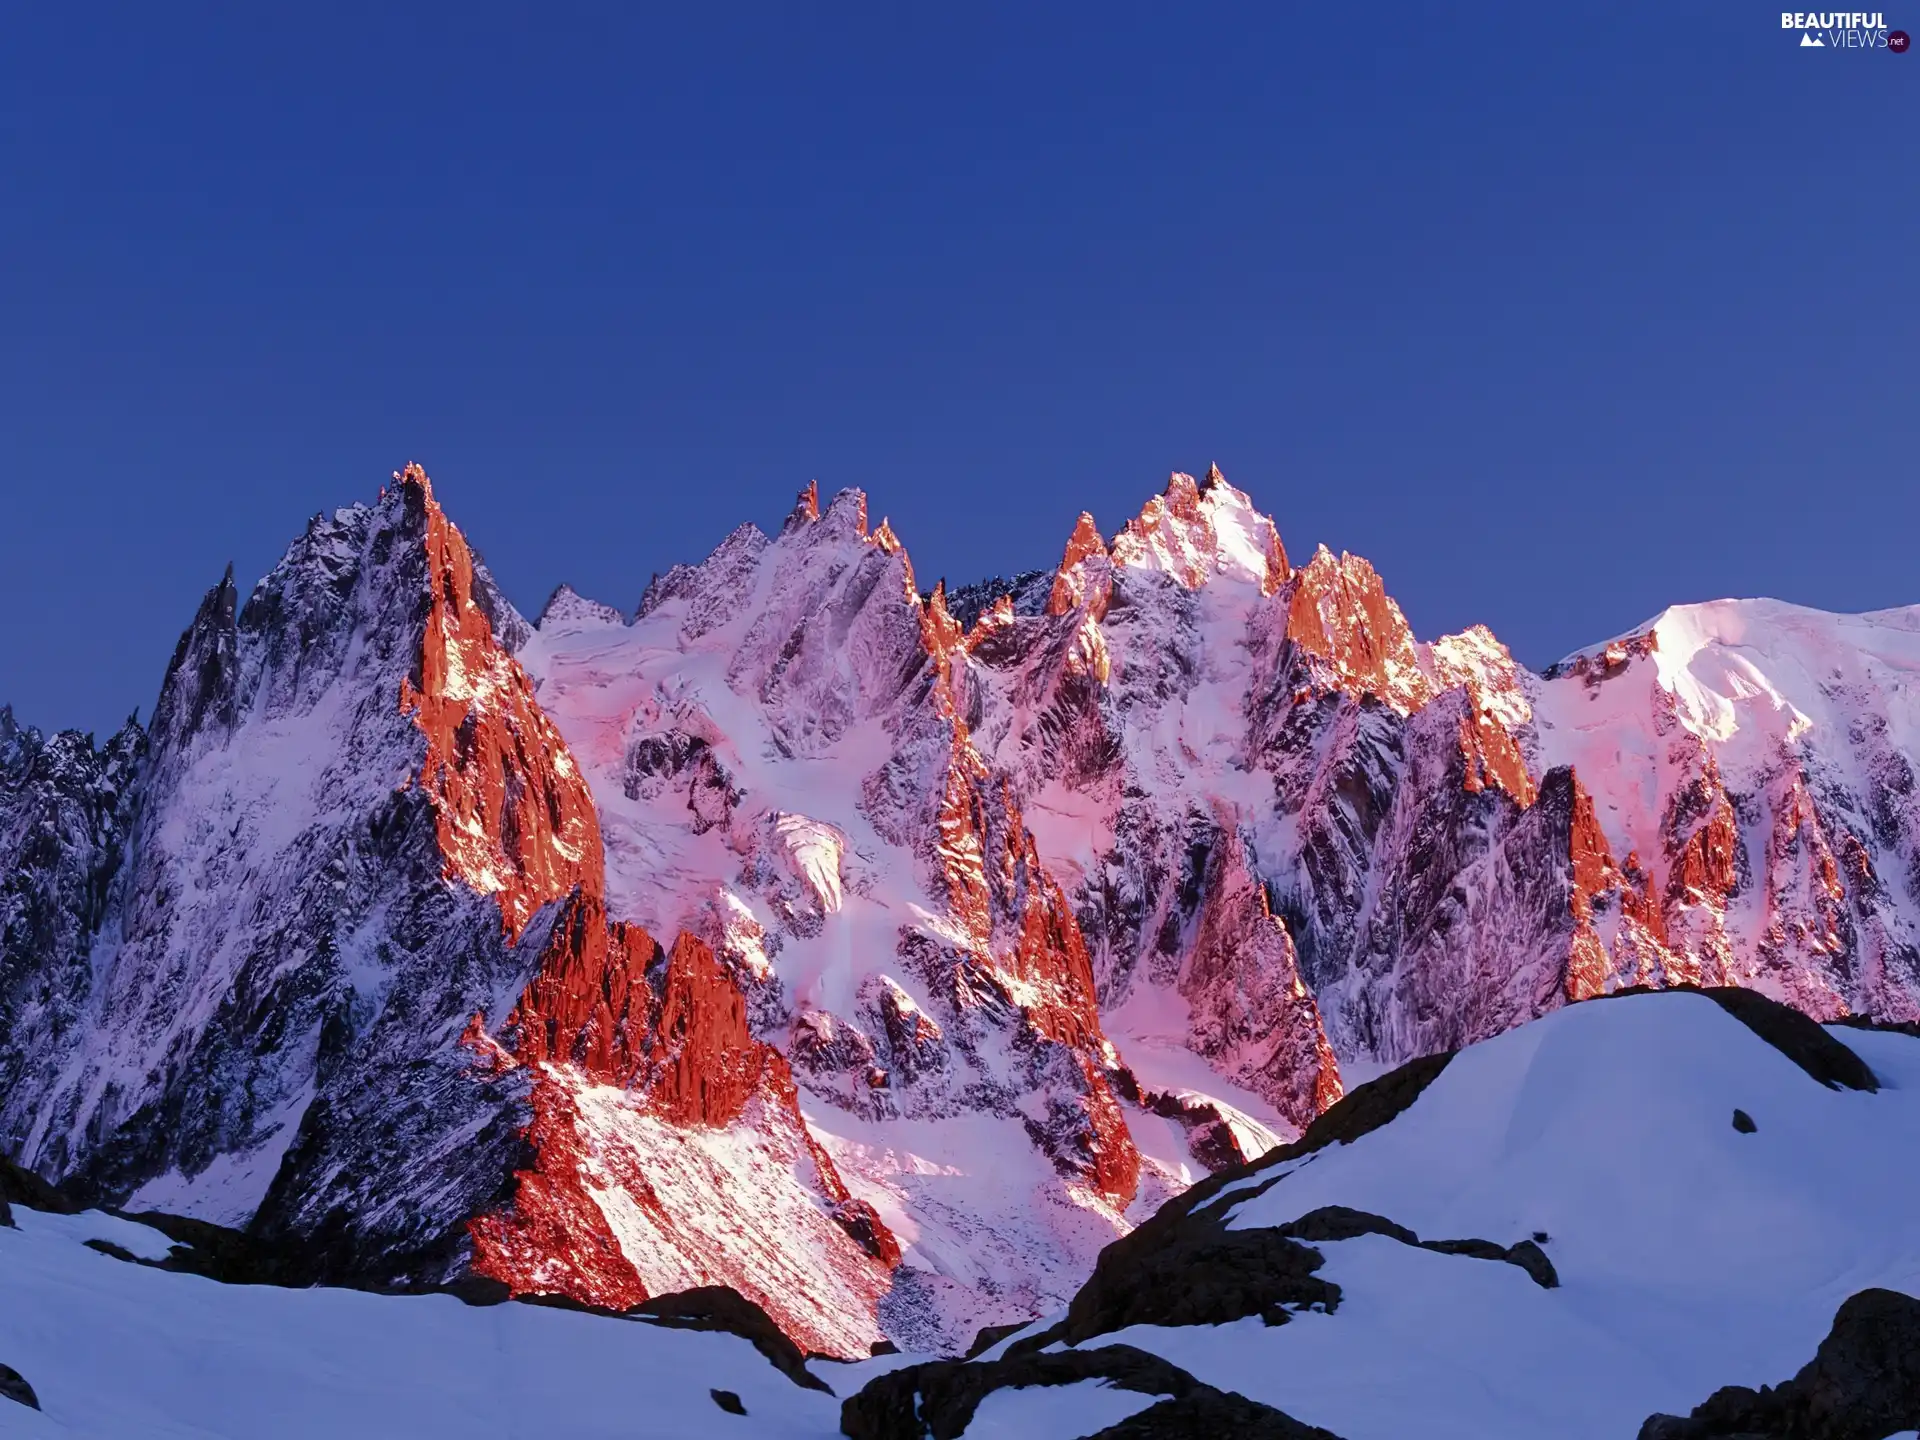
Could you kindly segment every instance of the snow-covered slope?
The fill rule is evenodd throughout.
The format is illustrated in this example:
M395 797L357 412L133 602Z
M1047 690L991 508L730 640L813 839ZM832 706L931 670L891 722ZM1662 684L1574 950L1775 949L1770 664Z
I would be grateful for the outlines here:
M703 1434L813 1440L836 1433L838 1402L831 1393L798 1386L738 1336L617 1320L522 1304L473 1307L447 1295L378 1296L351 1290L238 1286L149 1268L87 1248L86 1240L103 1240L143 1259L167 1256L168 1239L152 1229L100 1214L46 1215L16 1206L17 1229L0 1228L0 1358L32 1386L39 1411L0 1398L0 1434L31 1440L324 1440L486 1440L551 1434L590 1440L677 1440ZM715 1391L729 1392L745 1413L722 1410Z
M1220 1391L1233 1393L1339 1437L1634 1436L1653 1414L1685 1416L1722 1386L1779 1384L1812 1359L1848 1297L1878 1288L1920 1297L1920 1037L1837 1028L1828 1033L1870 1066L1878 1091L1826 1086L1712 999L1698 994L1643 995L1577 1005L1460 1053L1385 1125L1236 1178L1128 1255L1115 1255L1053 1330L1044 1322L983 1355L972 1385L1000 1398L961 1433L982 1438L1024 1412L1031 1435L1083 1433L1042 1419L1051 1391L1008 1388L992 1363L1028 1347L1084 1366L1105 1347L1133 1347ZM1907 1418L1881 1427L1767 1430L1763 1433L1889 1435L1920 1420L1920 1365L1906 1379ZM877 1417L881 1390L937 1397L953 1378L904 1370L877 1384L864 1413ZM1868 1404L1873 1367L1855 1368L1850 1403ZM1894 1348L1920 1343L1920 1300L1910 1301L1910 1328ZM917 1433L884 1425L850 1431L868 1440ZM1500 1250L1525 1243L1533 1253L1500 1263ZM1236 1280L1219 1271L1221 1253L1237 1257ZM1482 1254L1436 1241L1486 1241ZM1177 1257L1165 1276L1154 1270L1156 1254Z
M1765 599L1675 607L1633 634L1565 660L1532 688L1543 764L1569 764L1593 802L1580 886L1596 906L1593 950L1582 966L1581 985L1698 980L1755 986L1822 1017L1861 1012L1908 1019L1920 1014L1920 815L1915 811L1915 758L1920 755L1920 608L1843 617Z

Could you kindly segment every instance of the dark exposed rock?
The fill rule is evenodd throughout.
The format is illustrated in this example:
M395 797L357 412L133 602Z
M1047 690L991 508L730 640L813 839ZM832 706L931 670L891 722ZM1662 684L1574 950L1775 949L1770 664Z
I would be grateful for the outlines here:
M707 1286L656 1296L627 1312L630 1317L674 1328L730 1333L746 1339L782 1373L801 1387L831 1392L830 1388L806 1369L806 1356L761 1307L727 1286Z
M1452 1055L1440 1054L1415 1060L1352 1091L1313 1122L1299 1139L1248 1164L1217 1172L1169 1202L1136 1229L1102 1249L1093 1274L1072 1301L1066 1321L1015 1343L1008 1353L1037 1350L1059 1339L1072 1343L1134 1323L1192 1324L1220 1323L1259 1313L1270 1323L1285 1323L1289 1307L1319 1304L1331 1309L1338 1304L1339 1287L1312 1274L1323 1261L1318 1252L1274 1230L1229 1231L1211 1205L1229 1185L1335 1143L1348 1143L1384 1125L1408 1108L1444 1069Z
M1871 1092L1880 1088L1871 1070L1859 1056L1804 1013L1750 989L1734 987L1710 987L1703 992L1819 1082L1831 1089L1843 1088Z
M247 1233L207 1221L159 1212L128 1213L123 1217L159 1231L174 1243L167 1259L157 1262L159 1268L199 1275L225 1284L299 1285L304 1282L301 1267L283 1249Z
M878 1357L900 1353L899 1346L891 1340L883 1338L874 1342L870 1348L870 1357Z
M1001 1389L1069 1385L1093 1378L1113 1388L1169 1398L1119 1425L1100 1432L1108 1440L1182 1440L1187 1437L1245 1436L1265 1440L1336 1440L1328 1432L1301 1425L1275 1409L1211 1388L1162 1358L1125 1344L1078 1351L1020 1354L989 1363L938 1361L905 1368L877 1378L842 1405L842 1433L856 1440L952 1440L963 1435L984 1397Z
M966 1353L966 1358L972 1359L982 1354L1003 1340L1028 1327L1032 1321L1022 1321L981 1327Z
M1557 1288L1559 1284L1557 1274L1550 1260L1538 1244L1531 1240L1523 1240L1508 1248L1503 1258L1507 1263L1516 1265L1524 1270L1543 1288Z
M41 1408L37 1397L30 1384L15 1369L0 1363L0 1396L36 1410Z
M497 1279L468 1272L443 1285L442 1290L469 1305L484 1307L506 1303L513 1298L511 1287Z
M84 1246L108 1257L131 1263L140 1263L139 1258L124 1247L114 1242L99 1238L91 1238L83 1242Z
M1009 597L1016 615L1037 616L1044 612L1053 581L1053 572L1044 570L1026 570L1008 578L996 576L948 590L944 596L947 610L964 629L971 629L981 615L1002 597Z
M82 1206L63 1189L30 1170L4 1158L0 1158L0 1201L10 1201L28 1208L48 1213L65 1214L78 1213Z
M1733 1128L1738 1132L1745 1134L1751 1134L1757 1132L1757 1125L1750 1115L1742 1109L1736 1108L1733 1113L1732 1122Z
M724 1411L730 1414L744 1416L747 1412L739 1396L732 1391L715 1388L710 1390L710 1394L717 1406Z
M1915 1038L1920 1038L1920 1021L1882 1021L1863 1015L1849 1015L1832 1022L1850 1028L1872 1031L1885 1031L1903 1034Z
M1343 1098L1315 1119L1298 1140L1277 1148L1248 1163L1217 1172L1184 1192L1117 1244L1123 1244L1144 1234L1177 1225L1185 1216L1208 1205L1231 1184L1332 1145L1350 1143L1389 1123L1410 1106L1450 1063L1452 1051L1419 1058L1348 1092Z
M1016 1343L1009 1351L1032 1351L1059 1340L1072 1344L1139 1324L1178 1325L1218 1325L1258 1314L1268 1325L1287 1323L1292 1310L1317 1306L1330 1311L1339 1305L1339 1287L1315 1274L1324 1261L1320 1252L1271 1229L1230 1230L1217 1216L1202 1211L1144 1245L1127 1247L1127 1236L1102 1250L1094 1273L1070 1303L1066 1319L1045 1332Z
M612 1319L626 1318L623 1312L558 1291L524 1292L511 1297L515 1303L551 1308Z
M1558 1280L1552 1264L1536 1242L1526 1239L1510 1247L1482 1239L1421 1240L1412 1230L1383 1217L1336 1204L1318 1209L1278 1228L1279 1235L1310 1242L1333 1242L1370 1234L1382 1235L1408 1245L1440 1253L1510 1263L1526 1271L1543 1288L1557 1288Z
M1784 1384L1754 1390L1731 1385L1718 1391L1686 1417L1652 1415L1639 1430L1640 1440L1881 1440L1898 1432L1920 1428L1920 1299L1880 1288L1857 1293L1842 1304L1814 1359Z
M902 1252L898 1242L870 1202L850 1197L836 1203L832 1211L834 1221L866 1252L890 1267L899 1264Z
M1447 1066L1454 1052L1446 1051L1413 1060L1357 1088L1314 1120L1299 1140L1259 1159L1252 1168L1261 1169L1337 1143L1348 1144L1387 1124L1412 1105Z
M1238 1440L1337 1440L1329 1431L1301 1423L1280 1411L1231 1392L1222 1392L1204 1386L1181 1398L1165 1400L1098 1433L1088 1440L1222 1440L1223 1436Z
M92 979L95 942L126 847L134 806L135 782L147 744L144 731L133 720L101 747L90 736L68 730L50 737L16 723L9 708L0 705L0 1153L17 1154L32 1125L18 1102L55 1069L84 1021L85 1002Z
M1421 1243L1415 1232L1383 1217L1344 1206L1323 1206L1277 1229L1280 1234L1311 1243L1342 1241L1369 1234L1379 1234L1416 1247Z

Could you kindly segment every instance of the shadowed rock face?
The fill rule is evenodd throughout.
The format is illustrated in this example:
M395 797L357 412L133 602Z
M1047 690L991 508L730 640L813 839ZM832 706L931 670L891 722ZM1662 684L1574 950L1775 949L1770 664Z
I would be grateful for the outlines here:
M1651 1416L1640 1430L1640 1440L1882 1440L1893 1433L1920 1428L1920 1299L1889 1290L1869 1289L1844 1301L1814 1358L1790 1380L1758 1391L1732 1385L1716 1392L1686 1417Z
M109 913L111 884L122 863L134 813L134 783L148 745L145 731L132 720L100 748L90 737L67 731L49 738L17 724L10 709L0 705L0 1096L17 1097L24 1081L56 1064L85 1022L97 932ZM30 1105L0 1101L0 1150L18 1151L31 1125Z

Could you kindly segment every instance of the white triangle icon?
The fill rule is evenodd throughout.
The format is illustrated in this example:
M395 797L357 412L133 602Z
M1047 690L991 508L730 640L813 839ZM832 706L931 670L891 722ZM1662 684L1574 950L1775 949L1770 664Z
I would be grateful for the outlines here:
M1803 33L1799 48L1825 48L1824 41L1809 33Z

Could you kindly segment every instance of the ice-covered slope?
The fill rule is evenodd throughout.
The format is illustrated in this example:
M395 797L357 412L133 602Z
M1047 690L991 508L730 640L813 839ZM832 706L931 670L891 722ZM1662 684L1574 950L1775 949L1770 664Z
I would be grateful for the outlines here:
M1152 1245L1109 1261L1053 1332L1039 1326L987 1353L975 1384L1000 1398L964 1435L1007 1434L984 1423L1030 1414L1027 1433L1070 1435L1041 1421L1048 1390L1011 1390L990 1363L1030 1345L1083 1366L1105 1347L1134 1347L1221 1391L1235 1393L1346 1440L1498 1435L1632 1437L1653 1414L1685 1416L1721 1386L1779 1384L1811 1361L1848 1297L1877 1288L1920 1297L1920 1037L1837 1028L1828 1033L1871 1068L1878 1091L1827 1086L1713 1000L1701 994L1640 995L1574 1006L1460 1053L1426 1085L1395 1076L1417 1099L1378 1128L1238 1177L1153 1237L1173 1266L1159 1275ZM1909 1368L1904 1424L1790 1432L1888 1435L1920 1418L1920 1368ZM942 1381L904 1370L876 1386L932 1397ZM1857 1355L1848 1403L1867 1405L1877 1371ZM1910 1301L1909 1330L1894 1350L1920 1340L1920 1301ZM1500 1263L1501 1249L1531 1244L1526 1263ZM853 1432L874 1440L913 1433L880 1425ZM1376 1123L1391 1107L1368 1100Z

